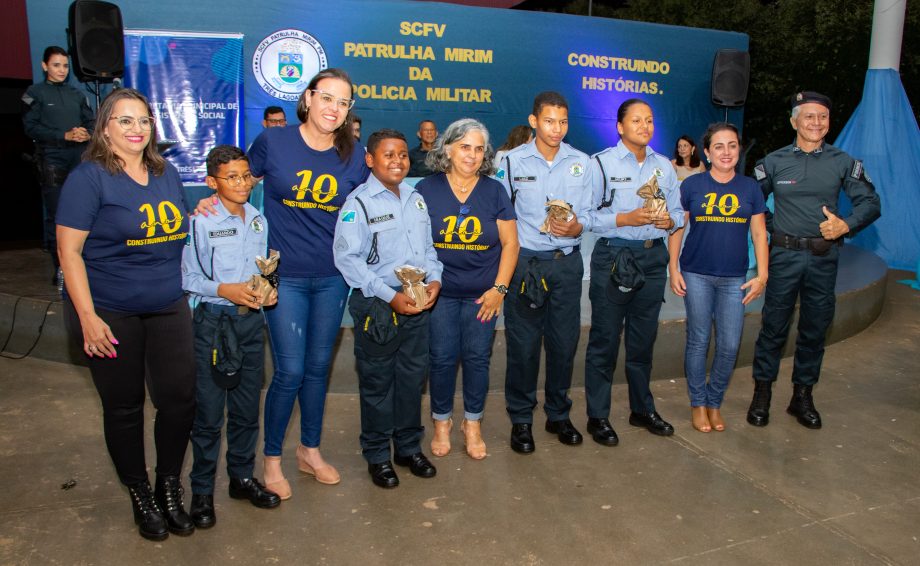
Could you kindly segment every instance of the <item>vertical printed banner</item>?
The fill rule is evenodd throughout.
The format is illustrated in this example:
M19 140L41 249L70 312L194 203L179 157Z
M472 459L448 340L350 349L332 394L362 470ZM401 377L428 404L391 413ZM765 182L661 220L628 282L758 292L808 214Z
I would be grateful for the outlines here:
M177 168L184 183L203 183L206 175L206 156L210 149L219 144L243 145L243 35L142 30L125 30L125 50L126 56L125 85L143 92L149 98L156 120L163 154Z

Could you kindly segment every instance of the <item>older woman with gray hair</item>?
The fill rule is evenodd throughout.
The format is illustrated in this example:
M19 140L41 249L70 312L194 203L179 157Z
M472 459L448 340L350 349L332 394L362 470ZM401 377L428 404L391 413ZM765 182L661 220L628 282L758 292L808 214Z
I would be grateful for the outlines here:
M431 220L434 244L444 268L441 294L430 315L431 332L430 343L430 394L434 432L430 449L435 456L446 456L450 451L450 435L458 364L463 368L464 419L461 425L465 438L466 452L473 459L484 459L487 454L480 427L489 385L489 365L496 322L516 264L519 247L514 209L507 193L499 182L489 177L493 170L493 152L486 127L475 119L465 118L452 123L436 141L426 160L427 165L436 173L420 181L416 188L424 197Z

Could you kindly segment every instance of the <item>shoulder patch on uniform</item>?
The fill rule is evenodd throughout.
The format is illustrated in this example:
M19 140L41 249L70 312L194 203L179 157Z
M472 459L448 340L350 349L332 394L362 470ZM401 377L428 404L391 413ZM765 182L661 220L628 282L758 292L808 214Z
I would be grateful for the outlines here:
M570 168L570 174L574 177L581 177L584 173L584 165L581 163L574 163Z
M420 197L415 200L415 205L419 210L424 211L426 210L426 206L424 200Z
M342 213L339 220L343 223L356 223L356 210L347 210Z
M761 181L766 178L765 168L763 163L755 165L754 172L756 180Z
M341 252L345 252L349 249L349 245L347 239L340 236L335 242L334 249Z
M261 216L257 216L251 221L250 226L251 230L256 233L260 233L264 231L264 225Z
M661 168L656 167L654 170L654 175L657 177L663 177L664 174Z
M850 177L857 180L861 179L864 175L864 168L862 160L854 159L853 165L851 170Z
M505 170L501 168L500 168L495 172L495 177L500 180L505 178Z

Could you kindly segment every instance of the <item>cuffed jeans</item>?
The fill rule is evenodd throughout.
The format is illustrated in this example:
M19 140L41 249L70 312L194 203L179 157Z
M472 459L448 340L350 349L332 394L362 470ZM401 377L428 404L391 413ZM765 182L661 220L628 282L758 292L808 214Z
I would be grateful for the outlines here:
M299 400L301 416L301 444L307 447L318 447L320 443L329 368L334 346L341 324L348 288L343 278L337 275L332 277L312 278L282 277L278 287L278 305L265 309L269 331L275 371L265 399L264 414L264 455L269 456L281 456L285 432L291 416L295 399Z
M687 336L685 354L685 366L689 399L692 407L704 407L719 408L733 371L741 339L744 317L743 293L741 289L746 277L725 277L700 274L684 271L682 275L686 286L685 304L687 316ZM708 383L706 377L707 356L714 322L716 334L715 352Z
M429 376L432 417L436 420L448 420L452 415L458 364L463 368L463 381L464 418L468 420L481 420L489 385L489 370L492 344L497 318L483 323L476 318L481 306L475 302L479 298L452 298L441 295L432 310L430 316L430 347L431 359Z

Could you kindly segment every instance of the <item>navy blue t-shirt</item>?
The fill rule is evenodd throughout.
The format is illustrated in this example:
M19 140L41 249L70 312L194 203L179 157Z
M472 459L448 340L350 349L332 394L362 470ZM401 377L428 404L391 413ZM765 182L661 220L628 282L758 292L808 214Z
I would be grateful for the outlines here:
M763 195L756 181L748 177L737 175L727 183L720 183L713 179L710 172L689 176L682 183L680 189L682 207L689 213L690 227L680 259L681 270L706 275L729 277L744 276L748 269L748 234L751 216L766 212Z
M150 174L147 186L140 185L124 172L112 175L96 162L84 162L71 172L63 186L56 217L58 225L89 232L82 252L94 305L102 309L125 312L153 312L167 308L182 297L181 259L188 232L187 207L183 188L177 170L168 162L162 176Z
M251 171L257 177L264 176L264 213L270 226L268 241L269 248L280 251L278 272L280 276L303 277L325 277L339 274L333 262L332 245L338 213L348 194L367 179L369 171L365 163L365 150L357 144L348 160L342 161L334 148L323 151L312 150L304 141L297 126L266 128L255 140L249 151Z
M415 186L426 202L431 220L433 242L439 259L444 265L441 295L454 298L477 298L495 284L502 249L496 220L517 220L509 197L501 183L489 177L481 176L465 203L461 203L454 194L444 173L438 173L422 180Z

